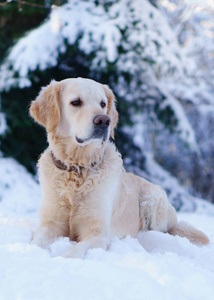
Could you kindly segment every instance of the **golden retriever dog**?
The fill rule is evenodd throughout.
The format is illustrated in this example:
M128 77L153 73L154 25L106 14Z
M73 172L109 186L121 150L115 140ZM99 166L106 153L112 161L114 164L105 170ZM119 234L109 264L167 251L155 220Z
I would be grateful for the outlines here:
M75 257L82 258L89 249L99 247L106 249L114 236L122 238L128 235L135 237L139 231L155 230L187 238L195 244L206 244L210 242L202 232L183 222L178 222L175 210L168 201L166 194L162 188L124 170L121 156L116 149L114 144L109 140L110 136L114 139L114 131L119 117L115 107L115 97L109 87L89 79L77 78L70 78L59 82L53 81L47 86L42 89L36 100L31 103L30 114L37 122L46 128L49 146L41 156L38 163L40 180L42 191L42 197L40 213L41 222L40 226L33 235L32 243L45 248L56 239L65 236L76 242L63 256L68 257Z

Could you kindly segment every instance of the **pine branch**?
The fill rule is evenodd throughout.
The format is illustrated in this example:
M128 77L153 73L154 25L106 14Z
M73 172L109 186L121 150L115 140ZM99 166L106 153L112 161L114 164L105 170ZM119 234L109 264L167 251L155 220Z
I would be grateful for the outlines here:
M48 4L43 5L41 4L31 3L26 1L18 0L8 0L2 3L0 3L0 6L4 6L9 3L14 2L18 2L19 6L19 10L23 4L24 5L40 8L48 8L51 6Z

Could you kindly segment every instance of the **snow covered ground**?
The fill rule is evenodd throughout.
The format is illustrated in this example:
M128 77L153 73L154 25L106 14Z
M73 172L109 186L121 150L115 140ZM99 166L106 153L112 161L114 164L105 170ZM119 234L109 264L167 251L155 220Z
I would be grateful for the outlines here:
M116 300L159 299L188 300L195 299L204 300L213 299L214 289L214 216L208 205L206 213L183 213L178 214L179 218L189 222L205 232L209 237L211 241L210 245L202 247L197 247L184 238L176 237L154 231L139 234L138 238L127 237L121 240L114 238L108 251L97 249L90 250L84 259L65 259L60 256L73 244L66 238L62 238L56 241L46 250L30 244L32 232L38 225L38 212L40 192L39 186L25 170L13 160L0 158L0 300L55 300L71 299Z

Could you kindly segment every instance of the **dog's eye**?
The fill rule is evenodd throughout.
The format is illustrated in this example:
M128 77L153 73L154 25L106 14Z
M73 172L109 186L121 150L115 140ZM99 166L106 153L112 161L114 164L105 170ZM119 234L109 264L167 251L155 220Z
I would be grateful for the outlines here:
M72 101L71 102L70 104L74 106L81 106L82 102L78 97L77 99L76 99Z
M100 105L102 108L106 107L106 103L103 101L101 101Z

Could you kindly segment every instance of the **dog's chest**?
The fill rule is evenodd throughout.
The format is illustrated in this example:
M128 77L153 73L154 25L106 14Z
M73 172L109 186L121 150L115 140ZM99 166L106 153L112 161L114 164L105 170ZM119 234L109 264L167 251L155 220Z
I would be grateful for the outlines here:
M82 173L74 172L64 172L62 173L53 180L54 184L54 188L60 197L67 199L71 206L73 206L82 201L91 193L102 180L103 174L104 173L100 171L84 169L80 172Z

